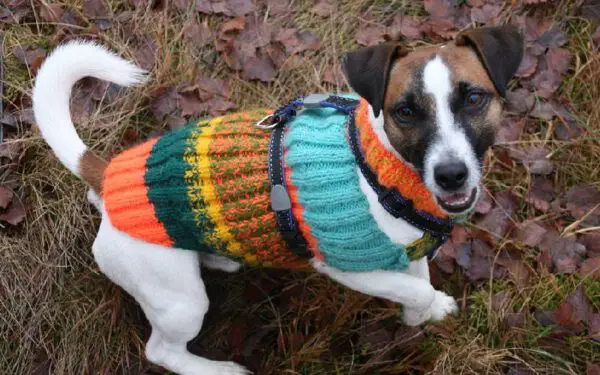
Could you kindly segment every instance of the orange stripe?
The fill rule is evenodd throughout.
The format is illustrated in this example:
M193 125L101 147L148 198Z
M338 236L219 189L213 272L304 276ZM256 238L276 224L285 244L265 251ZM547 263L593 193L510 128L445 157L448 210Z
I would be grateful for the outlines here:
M163 224L157 220L153 204L148 200L148 189L145 184L146 162L157 139L153 139L142 144L125 151L111 160L105 172L104 181L103 197L108 215L114 227L136 238L169 247L173 245L173 241L167 233Z
M361 146L363 150L367 150L365 153L365 158L370 167L377 172L379 183L384 186L390 188L395 188L405 197L413 201L416 208L422 210L439 217L446 218L447 214L440 209L428 188L424 184L417 172L401 160L383 145L370 124L368 113L368 104L365 100L361 98L359 106L356 112L356 124L359 129Z
M316 238L312 234L310 226L303 218L303 210L302 206L299 202L297 188L292 184L291 177L291 171L286 162L285 173L285 177L286 183L292 204L292 211L297 222L300 230L307 242L311 251L317 260L323 261L324 257L318 248L318 244ZM286 157L287 151L284 151L284 158Z

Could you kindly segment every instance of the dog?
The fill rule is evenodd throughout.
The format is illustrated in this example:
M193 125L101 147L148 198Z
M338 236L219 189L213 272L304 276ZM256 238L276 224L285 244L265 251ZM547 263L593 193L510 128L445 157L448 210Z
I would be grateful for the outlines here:
M409 49L394 41L347 52L341 65L353 92L348 97L311 96L275 111L251 112L208 120L143 143L106 162L83 144L76 132L69 111L69 98L73 85L83 77L90 76L124 86L140 85L146 78L146 72L95 43L76 41L59 46L41 65L33 90L34 115L42 135L61 163L91 186L87 196L103 216L92 250L100 270L137 300L153 328L144 351L149 361L180 374L243 374L249 371L234 362L212 361L190 353L185 345L199 333L209 305L199 266L235 273L244 263L272 266L309 267L358 292L402 304L404 323L412 326L441 319L458 311L454 298L433 288L429 280L428 257L446 240L454 218L470 213L479 197L484 156L501 122L503 103L508 84L520 65L523 53L522 33L510 26L467 29L445 44ZM271 134L279 129L278 138Z

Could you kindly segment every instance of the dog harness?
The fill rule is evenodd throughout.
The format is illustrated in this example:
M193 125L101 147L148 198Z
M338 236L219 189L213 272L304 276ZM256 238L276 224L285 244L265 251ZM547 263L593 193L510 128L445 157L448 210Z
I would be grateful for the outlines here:
M308 266L308 259L313 256L342 271L404 270L411 260L432 255L447 239L454 221L441 210L415 171L399 159L380 142L369 121L367 101L350 96L346 97L309 96L297 99L276 111L259 110L229 115L189 124L127 150L113 158L106 169L103 182L103 197L108 217L116 228L140 240L165 246L213 253L250 264L270 267L303 268ZM360 188L359 170L376 193L382 206L394 217L404 219L425 232L422 238L406 246L394 243L381 231L369 210L369 202Z

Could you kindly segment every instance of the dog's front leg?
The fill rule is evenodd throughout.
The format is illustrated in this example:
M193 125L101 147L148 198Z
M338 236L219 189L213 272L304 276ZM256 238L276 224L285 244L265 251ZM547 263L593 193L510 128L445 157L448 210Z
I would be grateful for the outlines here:
M434 289L429 282L429 272L425 272L426 258L412 263L406 273L380 270L368 272L344 272L328 266L320 261L313 261L313 267L319 272L356 291L373 296L387 299L400 304L404 307L404 322L408 325L413 326L421 324L429 319L436 320L442 320L447 314L455 313L458 309L456 302L452 297Z

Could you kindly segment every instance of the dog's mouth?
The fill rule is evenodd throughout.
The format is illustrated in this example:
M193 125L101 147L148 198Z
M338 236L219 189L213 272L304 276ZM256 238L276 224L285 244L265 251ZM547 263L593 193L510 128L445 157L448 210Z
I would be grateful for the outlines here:
M456 213L454 214L462 213L470 209L474 205L477 195L477 188L473 188L470 194L462 193L458 193L450 195L444 197L436 196L437 201L440 206L449 213Z

